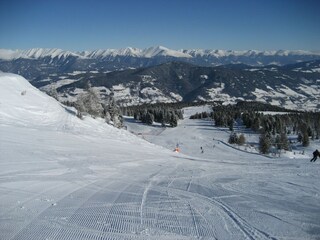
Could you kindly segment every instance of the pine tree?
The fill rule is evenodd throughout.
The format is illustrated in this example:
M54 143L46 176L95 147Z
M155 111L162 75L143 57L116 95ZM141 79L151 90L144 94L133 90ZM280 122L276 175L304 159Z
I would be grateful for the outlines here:
M154 120L154 115L152 113L148 112L146 115L146 124L151 125L153 124Z
M230 134L228 142L229 144L233 144L238 143L238 138L237 134L233 132L233 133Z
M280 135L280 139L281 149L288 150L289 150L289 144L287 136L288 135L284 132L283 131Z
M259 139L259 149L262 154L265 154L269 152L269 149L271 145L271 139L269 135L265 133L261 135Z
M176 127L178 124L178 117L174 114L172 114L170 119L170 123L169 123L171 127Z
M307 131L304 131L302 134L302 146L306 147L309 146L310 142L309 140L309 136Z
M253 129L251 130L258 131L260 127L260 121L259 117L256 117L254 120L251 128Z
M234 129L234 123L233 119L230 119L228 122L230 132L231 131L235 130Z
M309 146L309 140L308 125L306 123L302 123L300 126L300 135L302 146L306 147Z

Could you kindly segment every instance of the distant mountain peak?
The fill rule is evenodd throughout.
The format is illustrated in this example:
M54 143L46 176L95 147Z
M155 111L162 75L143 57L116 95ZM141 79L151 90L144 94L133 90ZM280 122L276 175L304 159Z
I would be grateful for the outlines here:
M150 58L158 56L167 56L179 58L188 58L192 57L191 55L184 53L181 51L174 50L161 46L155 46L157 47L152 47L145 49L142 50L143 56L147 58Z

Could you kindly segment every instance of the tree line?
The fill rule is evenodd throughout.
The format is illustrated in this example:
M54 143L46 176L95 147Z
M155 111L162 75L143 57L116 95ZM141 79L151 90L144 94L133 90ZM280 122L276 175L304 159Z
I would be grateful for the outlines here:
M183 119L183 111L181 110L184 104L183 103L179 104L167 103L159 103L157 104L145 104L137 106L133 106L122 108L121 109L122 114L128 116L133 116L135 120L138 120L149 125L153 124L154 122L161 123L162 127L168 125L172 127L177 127L179 119Z
M319 139L320 135L320 112L300 112L286 109L268 104L256 102L240 102L235 105L219 106L215 106L212 113L199 113L192 116L189 118L212 118L216 127L228 127L230 131L234 131L234 123L237 122L243 124L246 128L251 129L256 132L260 133L259 147L261 153L268 153L271 146L281 149L288 150L290 146L287 135L290 134L294 134L298 136L298 141L305 147L309 145L310 139ZM233 133L232 134L229 139L229 143L238 143L240 137ZM280 112L277 114L264 114L263 111Z
M182 108L193 106L199 106L208 103L206 102L185 102L167 103L145 104L122 107L118 106L112 94L105 99L100 99L100 94L96 89L91 86L90 81L88 81L83 93L79 94L75 102L67 101L63 102L64 105L75 107L77 110L77 116L82 119L84 115L89 115L93 117L98 117L105 118L106 122L111 124L119 128L123 126L123 116L133 116L134 119L150 125L154 122L160 123L164 126L176 127L179 119L183 119L183 113ZM49 95L57 99L58 95L55 89L51 88L47 92Z

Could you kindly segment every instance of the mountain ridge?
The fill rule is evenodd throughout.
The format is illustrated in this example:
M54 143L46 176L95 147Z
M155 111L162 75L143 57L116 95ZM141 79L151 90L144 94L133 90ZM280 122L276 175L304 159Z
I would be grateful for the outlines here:
M21 58L26 59L37 59L47 57L55 58L56 57L64 57L73 56L75 57L92 59L99 58L123 56L137 57L142 58L150 58L162 56L166 56L180 58L214 57L217 58L228 57L233 56L231 57L276 56L305 56L303 55L312 56L320 56L320 51L292 50L274 50L270 51L252 50L245 50L239 51L231 50L209 49L185 49L175 50L160 46L151 47L142 49L131 47L116 49L100 49L89 51L69 51L56 48L35 48L23 50L0 49L0 60L13 60Z
M143 103L169 102L186 101L190 102L199 101L221 101L227 103L231 103L246 100L260 101L280 106L284 106L290 109L305 109L314 110L319 108L318 100L320 96L318 84L320 80L320 60L291 65L288 65L280 67L271 65L267 67L254 67L242 64L210 67L197 66L189 63L181 62L174 62L164 63L159 65L136 69L131 69L106 73L81 73L73 77L72 81L58 87L57 89L61 96L67 101L71 100L84 89L89 81L100 93L103 98L113 93L116 100L123 106L130 105L137 105ZM42 87L45 83L40 81L38 87Z

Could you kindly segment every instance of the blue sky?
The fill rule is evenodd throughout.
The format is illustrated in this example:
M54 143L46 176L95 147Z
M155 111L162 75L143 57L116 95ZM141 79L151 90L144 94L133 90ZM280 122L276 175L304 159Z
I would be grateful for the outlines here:
M160 45L175 49L193 49L198 48L213 49L249 50L247 49L270 50L287 49L320 50L320 0L164 0L160 1L148 0L116 0L112 1L84 0L71 1L65 0L0 0L0 48L15 49L26 49L38 47L49 48L58 48L75 51L113 48L134 47L143 48Z

